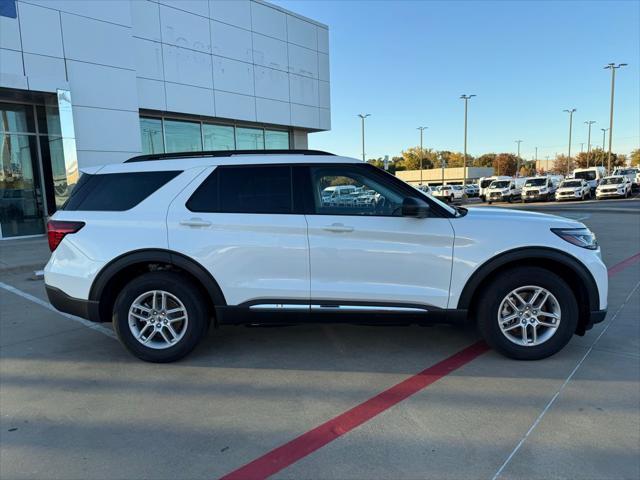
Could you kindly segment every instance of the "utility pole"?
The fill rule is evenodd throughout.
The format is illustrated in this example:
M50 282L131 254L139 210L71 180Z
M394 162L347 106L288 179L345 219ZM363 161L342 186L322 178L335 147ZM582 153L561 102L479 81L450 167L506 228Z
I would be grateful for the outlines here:
M522 142L522 140L516 140L515 143L517 143L518 147L517 148L517 160L516 175L514 176L518 177L519 176L520 166L520 145Z
M424 156L423 147L423 131L429 127L417 127L417 128L420 132L420 185L424 184L423 183L423 160Z
M571 163L571 149L572 127L572 121L573 113L577 110L574 108L570 109L566 109L563 111L569 113L569 141L568 150L567 169L567 173L569 172Z
M610 110L609 136L608 161L608 172L611 173L611 163L612 145L613 123L614 100L615 80L615 70L628 65L625 63L621 63L617 65L614 63L610 63L603 69L610 69L612 74L611 79Z
M584 142L581 142L580 144L581 148L580 153L583 153Z
M465 104L464 117L464 143L463 176L463 186L466 186L467 176L467 128L468 106L468 100L476 96L475 94L469 95L464 94L460 96L460 99L463 99Z
M535 150L535 164L534 162L536 173L538 169L538 163L537 165L538 157L538 148L536 145Z
M371 115L372 114L357 114L359 115L357 116L361 118L361 126L362 148L362 161L366 163L365 154L365 119Z
M584 123L588 125L588 139L587 146L588 144L587 157L587 169L589 166L590 160L591 142L590 137L591 139L591 128L592 124L596 123L596 121L585 121Z

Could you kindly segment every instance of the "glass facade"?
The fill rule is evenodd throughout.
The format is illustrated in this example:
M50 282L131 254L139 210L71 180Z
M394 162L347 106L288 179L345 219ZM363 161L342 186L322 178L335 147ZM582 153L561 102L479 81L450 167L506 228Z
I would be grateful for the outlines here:
M143 152L152 154L155 153L164 153L164 141L162 129L162 122L160 119L146 118L140 118L141 137L141 141Z
M166 148L166 153L189 151L202 151L202 143L201 124L192 122L171 120L164 120L164 125Z
M263 128L216 124L192 121L150 117L140 117L140 124L142 148L144 154L210 150L216 151L227 150L239 150L290 149L290 135L288 131Z
M202 124L203 136L204 150L235 150L234 126L228 126L208 124Z
M44 199L38 166L37 141L33 106L7 103L0 103L0 234L2 238L40 234L44 232L43 218L44 214Z
M11 100L0 101L0 238L7 238L43 234L45 230L45 218L62 206L79 178L70 91L58 90L56 94L41 97L36 104L15 103Z

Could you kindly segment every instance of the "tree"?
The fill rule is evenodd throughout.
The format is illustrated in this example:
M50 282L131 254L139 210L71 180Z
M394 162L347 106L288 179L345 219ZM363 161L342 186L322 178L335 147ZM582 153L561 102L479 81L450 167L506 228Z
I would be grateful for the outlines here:
M554 169L557 173L566 175L572 171L575 167L575 163L573 158L568 158L566 155L562 154L561 155L557 155L554 161Z
M608 167L608 152L604 151L600 148L593 148L588 156L586 152L579 153L575 158L575 168L586 168L588 159L588 167L599 166ZM612 156L611 161L612 167L624 166L626 161L626 156L612 152Z
M475 158L473 162L473 166L478 167L492 167L494 163L494 161L497 155L494 153L486 153L488 154L484 154L479 157Z
M631 159L631 166L640 167L640 149L636 149L632 151L630 155Z
M374 158L376 159L370 159L366 162L374 166L383 170L384 170L384 158ZM388 169L387 171L392 174L396 174L394 173L398 170L397 167L397 162L395 162L393 158L388 161ZM396 157L394 158L398 158L400 157Z
M421 155L420 146L411 147L401 152L403 165L406 170L416 170L420 169L420 161ZM422 165L423 169L428 169L433 168L434 164L433 160L435 159L436 155L431 149L423 149L422 156Z
M509 153L499 153L495 158L493 162L493 166L495 175L511 176L515 175L517 166L517 156Z

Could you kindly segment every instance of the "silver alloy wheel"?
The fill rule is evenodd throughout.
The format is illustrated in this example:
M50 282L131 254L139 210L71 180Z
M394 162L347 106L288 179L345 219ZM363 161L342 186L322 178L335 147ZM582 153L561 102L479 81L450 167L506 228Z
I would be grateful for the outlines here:
M556 332L561 321L561 311L559 303L553 294L545 288L537 286L523 286L511 291L501 302L498 312L497 321L504 336L512 342L521 346L536 346L547 342Z
M165 349L176 345L185 335L188 324L188 315L184 304L174 295L168 292L160 290L154 290L143 293L134 300L130 307L128 315L128 324L131 332L136 340L144 346L155 349Z

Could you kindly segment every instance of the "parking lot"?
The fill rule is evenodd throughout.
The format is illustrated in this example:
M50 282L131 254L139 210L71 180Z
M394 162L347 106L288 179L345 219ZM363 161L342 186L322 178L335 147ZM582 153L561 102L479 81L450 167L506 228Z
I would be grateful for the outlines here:
M320 325L264 328L226 327L211 331L207 340L188 358L175 364L148 364L135 359L118 344L109 325L96 325L55 312L46 302L42 280L31 280L31 270L13 265L8 249L3 247L1 260L8 266L0 274L0 477L4 479L200 478L381 479L449 478L453 479L542 478L640 479L640 199L618 200L508 205L579 219L596 232L610 276L609 312L607 319L552 358L535 362L514 362L486 349L474 330L442 326L383 327Z

